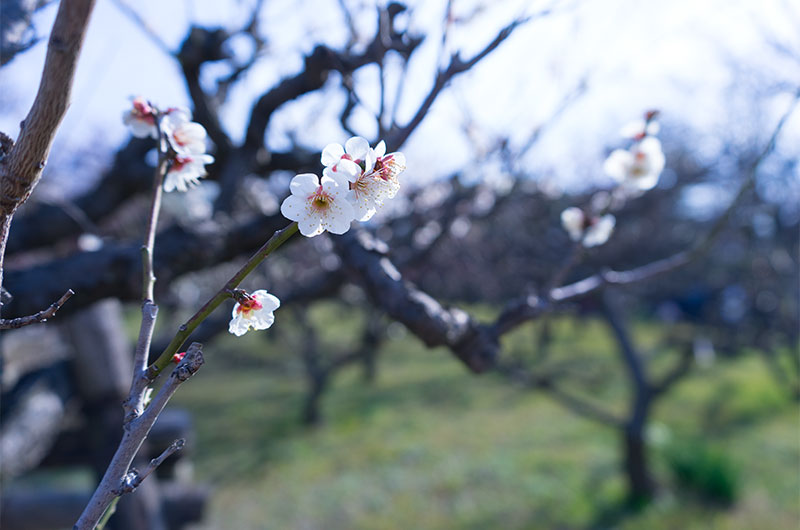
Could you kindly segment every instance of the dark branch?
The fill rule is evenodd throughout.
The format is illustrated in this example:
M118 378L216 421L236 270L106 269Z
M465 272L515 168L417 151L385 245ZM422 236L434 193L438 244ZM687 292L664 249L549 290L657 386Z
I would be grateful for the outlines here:
M75 294L73 290L70 289L62 295L60 299L53 303L46 309L32 315L11 319L0 319L0 329L14 329L37 323L44 322L53 317L61 307L71 296Z

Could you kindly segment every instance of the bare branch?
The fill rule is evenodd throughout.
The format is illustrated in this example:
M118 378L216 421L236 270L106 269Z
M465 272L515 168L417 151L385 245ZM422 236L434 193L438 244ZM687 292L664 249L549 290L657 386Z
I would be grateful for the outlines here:
M654 397L664 394L673 386L689 373L693 363L693 345L690 341L683 349L679 360L673 367L658 380L650 384L651 391Z
M375 305L384 310L389 316L402 323L429 347L443 345L447 347L474 372L483 372L492 365L499 348L496 338L461 309L456 308L446 309L437 301L405 280L386 255L387 246L364 231L360 230L355 235L350 232L332 240L340 256L357 281L364 287Z
M32 315L28 316L11 319L0 319L0 329L14 329L19 328L36 323L44 322L53 317L68 299L76 293L71 288L60 297L61 298L52 304L46 309Z
M88 504L72 530L90 530L94 528L113 499L121 494L120 490L125 488L125 481L132 461L159 415L179 386L197 372L204 362L201 344L193 343L188 349L184 358L173 371L156 396L142 414L127 424L121 441L101 481Z
M434 81L433 87L420 105L414 117L404 126L393 130L390 137L386 139L387 149L391 151L403 144L411 134L419 125L427 114L439 94L454 77L470 69L493 51L504 41L508 38L517 27L524 24L533 18L529 16L516 19L501 29L495 38L490 42L479 52L467 61L463 61L457 53L453 55L447 68L438 72Z
M124 0L112 0L116 7L132 21L154 44L157 47L168 56L175 56L174 52L151 26L142 17L137 11Z
M141 472L134 468L124 477L123 482L120 486L112 492L118 496L132 492L158 467L170 456L184 447L185 443L185 439L178 439L171 444L157 457L151 460L146 468Z
M554 374L536 374L516 364L506 362L497 364L496 371L526 388L543 391L562 405L574 412L589 419L616 427L623 426L623 421L612 414L584 399L566 390L557 384Z

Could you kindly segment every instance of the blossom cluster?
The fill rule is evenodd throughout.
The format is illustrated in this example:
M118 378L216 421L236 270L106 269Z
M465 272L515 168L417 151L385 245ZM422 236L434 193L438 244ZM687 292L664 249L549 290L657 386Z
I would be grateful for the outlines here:
M330 144L324 148L321 158L324 168L321 178L311 173L297 174L290 183L291 195L284 200L281 206L281 213L290 220L297 221L299 230L305 237L313 237L327 230L334 234L342 234L349 230L352 220L364 222L372 218L386 200L395 197L400 187L398 176L405 168L405 156L399 152L386 154L386 144L382 141L372 148L366 139L356 136L346 141L345 145Z
M648 111L642 119L627 125L621 130L621 135L632 142L628 149L617 149L611 152L603 166L606 174L614 179L618 185L613 195L618 198L635 197L655 187L665 166L665 160L660 141L654 135L658 133L659 127L656 121L657 111ZM612 200L596 201L591 209L585 209L570 207L564 210L561 215L562 225L573 241L578 242L587 248L604 244L612 233L616 223L615 217L608 212L613 202Z
M165 134L169 148L169 167L164 179L163 188L168 192L175 190L184 192L199 183L199 179L206 175L205 165L213 163L214 157L206 153L206 130L201 124L191 121L191 115L187 109L173 107L162 111L142 97L135 97L132 101L132 107L123 113L123 121L133 135L139 138L159 138L159 133Z

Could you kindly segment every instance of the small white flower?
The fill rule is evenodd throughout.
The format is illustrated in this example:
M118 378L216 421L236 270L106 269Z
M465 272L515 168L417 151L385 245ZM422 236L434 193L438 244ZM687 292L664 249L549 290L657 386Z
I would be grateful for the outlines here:
M295 175L290 184L291 195L285 199L281 205L281 213L290 220L297 221L300 233L308 238L321 234L325 230L335 234L342 234L349 230L351 222L354 218L354 209L347 199L348 193L348 182L356 177L354 165L337 165L338 170L333 172L333 167L326 167L321 179L310 173Z
M205 165L215 162L213 156L205 154L178 154L171 163L170 168L165 177L163 185L165 191L169 192L176 190L183 192L187 191L191 186L195 186L199 184L199 179L206 175Z
M619 182L625 187L637 191L645 191L653 188L657 183L660 175L665 165L665 160L660 141L656 138L648 136L636 143L628 150L618 149L612 152L604 163L604 169L607 174Z
M124 112L122 118L125 125L130 129L132 134L138 138L144 138L151 137L157 140L158 136L158 130L156 126L156 119L157 109L153 108L143 97L136 97L132 99L132 108Z
M569 207L562 212L561 217L562 225L568 233L573 241L580 242L583 246L588 248L604 244L609 238L615 226L615 218L612 214L607 214L601 217L588 216L584 211L576 207Z
M173 119L173 114L168 114L164 119L162 123L162 127L167 134L171 144L175 151L181 154L201 154L206 152L206 141L207 133L204 127L199 123L188 121L184 121L185 116L181 113L177 113Z
M395 197L400 188L400 184L397 177L405 168L405 157L403 153L397 152L385 155L385 144L382 140L373 151L371 148L367 156L367 167L372 169L365 170L350 186L352 191L350 197L356 213L356 219L363 222L369 220L383 204L387 200Z
M274 322L274 316L273 312L280 307L280 300L276 297L265 290L258 290L249 295L245 294L242 301L235 304L232 313L232 319L229 325L229 332L237 336L241 336L251 329L256 330L262 330L271 327Z

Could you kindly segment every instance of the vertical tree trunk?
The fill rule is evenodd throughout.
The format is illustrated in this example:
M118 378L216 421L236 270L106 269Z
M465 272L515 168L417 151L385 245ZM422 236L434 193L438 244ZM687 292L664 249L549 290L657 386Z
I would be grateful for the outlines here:
M655 495L655 483L650 472L648 460L648 451L642 428L631 428L630 426L623 431L624 469L628 483L628 499L631 504L638 505L648 502Z
M622 314L617 308L611 296L607 292L603 298L603 313L618 343L621 360L625 366L632 392L632 400L629 418L623 430L623 468L628 481L628 499L634 506L646 503L652 498L655 492L655 483L649 470L645 431L651 409L653 390L640 355L635 346L631 335Z
M310 375L308 379L309 383L309 388L305 398L302 417L303 423L310 426L314 426L319 425L322 419L321 408L321 399L327 386L328 380L328 374L321 372L317 374Z

